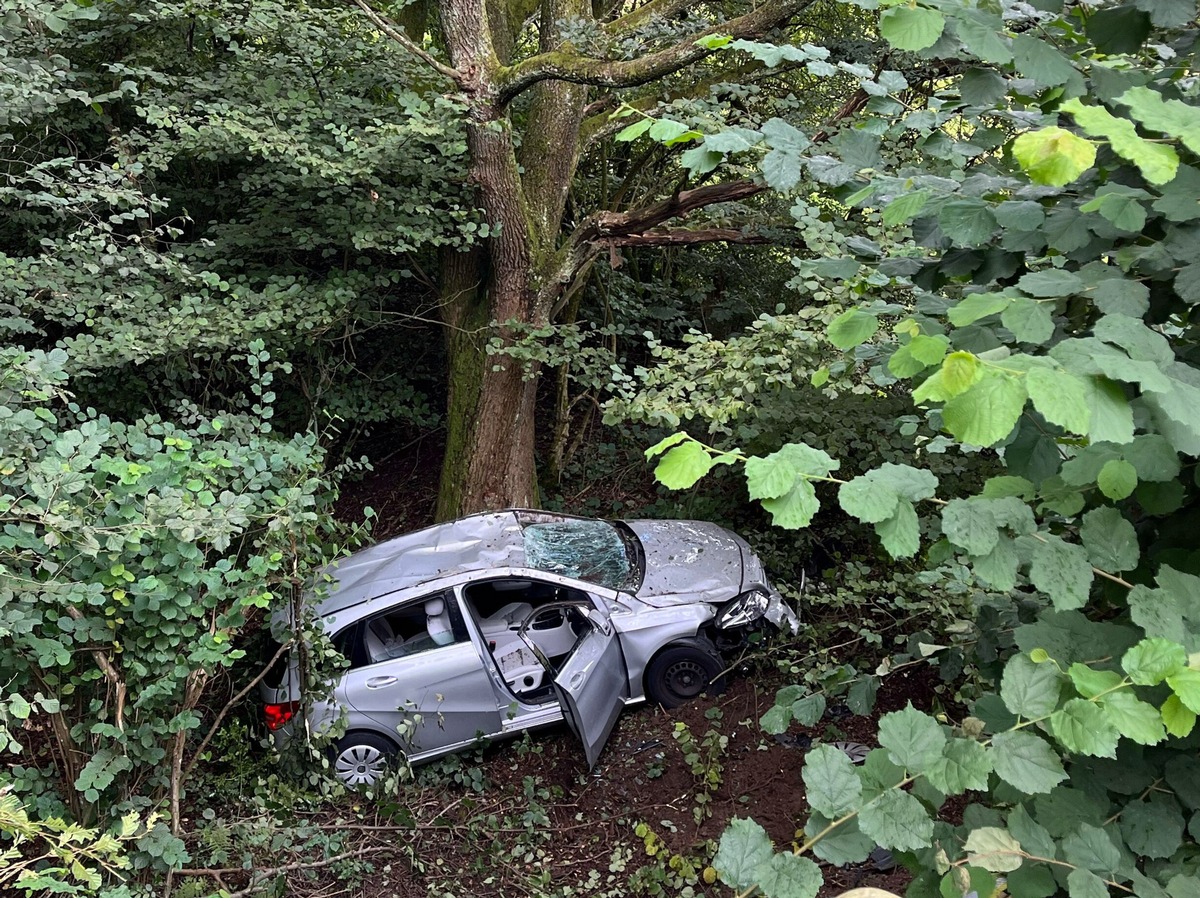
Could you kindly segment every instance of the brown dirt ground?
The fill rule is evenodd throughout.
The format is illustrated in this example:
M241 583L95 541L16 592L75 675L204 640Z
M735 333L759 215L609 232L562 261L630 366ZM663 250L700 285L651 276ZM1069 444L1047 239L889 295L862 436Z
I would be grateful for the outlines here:
M801 774L804 740L861 742L873 748L877 715L907 704L930 708L938 678L931 668L904 669L883 681L872 717L840 716L836 705L815 728L792 727L786 745L761 732L757 720L770 706L779 681L773 676L735 676L725 692L673 711L643 706L624 713L594 771L586 772L582 750L572 734L561 725L521 741L490 747L481 758L464 764L462 772L483 773L481 790L473 790L444 771L434 779L419 772L419 784L404 786L393 802L350 799L322 809L308 818L310 823L355 831L348 850L370 852L359 883L351 887L336 868L288 872L282 894L294 896L350 895L365 898L436 896L516 898L533 895L679 895L689 882L694 896L732 896L733 891L720 884L706 886L697 876L711 860L721 833L733 817L750 817L763 826L779 850L791 847L808 814ZM711 814L697 823L693 813L698 784L673 733L680 721L699 739L714 726L730 740L720 759L720 785L712 792ZM902 867L880 870L870 861L840 869L821 864L826 881L819 898L830 898L857 886L876 886L902 895L910 877ZM675 854L693 865L693 877L665 883L652 872L668 870ZM658 839L659 854L653 858L635 829L644 822ZM227 887L244 883L241 875L226 875ZM722 712L716 725L706 715L714 707ZM546 819L523 820L542 812Z

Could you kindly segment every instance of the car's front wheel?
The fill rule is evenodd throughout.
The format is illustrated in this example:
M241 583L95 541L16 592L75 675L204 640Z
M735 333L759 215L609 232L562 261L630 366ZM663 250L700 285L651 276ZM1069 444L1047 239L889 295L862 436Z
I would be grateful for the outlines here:
M725 666L714 645L708 639L698 638L687 642L674 643L666 647L655 656L647 667L645 677L645 690L648 700L669 709L677 707L693 699L705 691L720 691L724 686L723 678L719 677Z
M367 732L351 732L342 737L335 746L333 764L335 777L347 785L355 788L374 786L382 779L397 750L397 746L389 740L376 734Z

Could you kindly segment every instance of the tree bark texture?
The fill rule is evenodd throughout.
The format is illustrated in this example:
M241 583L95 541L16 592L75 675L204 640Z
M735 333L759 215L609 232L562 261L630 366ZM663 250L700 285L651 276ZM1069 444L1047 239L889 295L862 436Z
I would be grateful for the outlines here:
M420 34L403 35L361 0L355 0L382 31L455 83L466 106L470 182L489 228L489 238L471 252L445 254L440 288L449 364L446 452L436 514L442 520L478 511L537 504L535 459L537 371L511 358L486 352L490 338L507 343L517 335L511 324L536 327L549 323L598 255L616 245L674 245L726 239L750 242L755 238L736 232L661 230L644 233L705 204L749 197L762 188L744 181L685 191L640 211L589 215L570 236L563 233L564 210L579 161L581 135L591 84L617 88L643 84L676 71L710 53L695 38L715 31L750 38L782 23L813 0L769 0L716 27L701 19L694 34L633 59L589 55L575 48L560 30L563 22L593 20L609 40L626 40L685 8L682 0L652 0L609 21L596 19L591 0L439 0L439 19L449 67L420 45ZM510 104L522 96L522 133L516 139ZM520 52L525 29L536 28L537 50Z

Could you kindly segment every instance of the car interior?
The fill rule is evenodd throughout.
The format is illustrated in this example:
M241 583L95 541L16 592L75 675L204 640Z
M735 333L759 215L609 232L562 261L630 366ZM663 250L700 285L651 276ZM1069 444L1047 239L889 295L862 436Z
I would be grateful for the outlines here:
M550 663L553 670L549 672L518 634L522 623L540 607L552 602L575 602L591 607L591 600L580 590L527 579L510 578L486 581L469 585L464 590L464 597L508 686L523 702L536 703L553 698L552 676L570 654L580 637L589 632L590 625L584 614L552 609L534 618L525 634Z

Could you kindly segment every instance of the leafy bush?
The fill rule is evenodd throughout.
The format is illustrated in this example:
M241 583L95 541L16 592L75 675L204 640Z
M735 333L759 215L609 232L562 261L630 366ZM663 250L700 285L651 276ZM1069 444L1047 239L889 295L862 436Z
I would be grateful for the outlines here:
M0 677L11 693L0 703L9 726L1 732L8 751L22 751L12 722L34 716L51 730L60 795L80 823L144 808L158 798L167 801L172 828L177 830L185 781L195 759L187 753L212 682L243 655L238 636L265 610L290 601L323 553L322 538L330 526L322 453L311 434L282 439L270 430L269 358L259 343L246 358L257 400L249 410L210 417L183 406L177 424L152 415L124 423L73 403L67 390L66 353L0 349L0 571ZM182 859L182 846L161 823L139 841L139 847L169 866Z
M719 463L741 465L749 491L785 529L807 526L831 483L844 512L874 528L888 554L971 575L994 593L977 621L984 692L963 718L947 723L913 707L882 716L876 748L859 768L829 746L808 752L803 774L812 813L796 851L777 855L761 826L742 819L725 831L713 867L739 893L812 898L823 878L808 853L839 865L863 860L875 844L890 849L916 873L910 895L951 897L1006 891L1015 898L1103 898L1111 888L1149 898L1179 898L1200 888L1195 722L1200 708L1200 628L1195 459L1200 453L1200 374L1196 367L1195 231L1200 212L1197 82L1188 66L1196 47L1195 3L1133 1L1068 7L1044 3L993 8L969 3L883 4L879 32L898 51L918 54L911 69L862 73L866 113L818 149L781 125L763 131L765 180L777 189L805 188L834 195L844 212L840 254L813 267L814 276L848 283L864 297L830 321L826 336L881 388L908 381L929 425L963 446L995 447L1007 470L975 492L950 489L929 468L891 462L843 474L843 462L815 445L794 442L762 457L708 447L678 433L651 448L662 483L687 488ZM781 690L768 723L809 718L814 701L805 685ZM729 49L810 59L813 48L772 48L740 42ZM958 824L934 819L949 798L972 794ZM933 532L922 528L917 507L933 508Z

